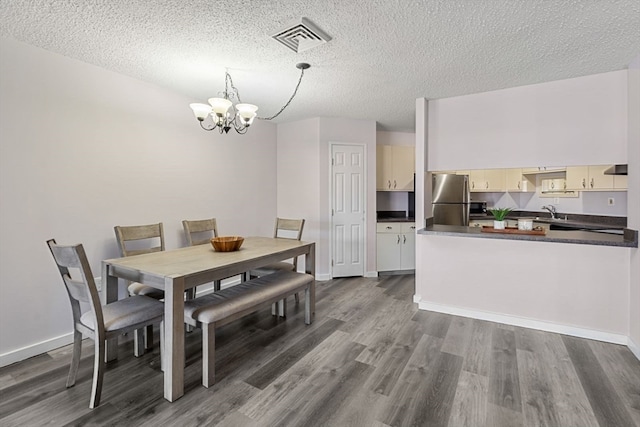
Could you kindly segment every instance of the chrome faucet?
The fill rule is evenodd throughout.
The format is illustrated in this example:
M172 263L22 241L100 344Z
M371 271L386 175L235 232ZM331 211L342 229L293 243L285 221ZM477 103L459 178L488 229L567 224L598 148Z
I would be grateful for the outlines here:
M548 210L551 215L551 217L552 219L556 219L557 210L556 210L555 206L551 205L545 205L541 208L544 209Z

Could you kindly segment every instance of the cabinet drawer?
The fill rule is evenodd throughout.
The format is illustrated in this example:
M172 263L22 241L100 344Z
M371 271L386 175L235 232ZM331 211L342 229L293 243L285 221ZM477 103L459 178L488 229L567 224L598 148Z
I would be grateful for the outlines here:
M415 228L415 223L401 223L401 233L415 233L416 227Z
M400 233L401 231L401 223L377 223L377 233Z

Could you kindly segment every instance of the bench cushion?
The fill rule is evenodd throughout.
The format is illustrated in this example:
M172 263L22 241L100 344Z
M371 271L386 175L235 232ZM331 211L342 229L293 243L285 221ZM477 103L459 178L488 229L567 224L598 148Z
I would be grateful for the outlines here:
M235 314L287 296L304 288L314 281L313 276L307 274L290 271L281 271L265 276L259 277L243 283L197 298L185 301L185 317L205 324L217 322Z

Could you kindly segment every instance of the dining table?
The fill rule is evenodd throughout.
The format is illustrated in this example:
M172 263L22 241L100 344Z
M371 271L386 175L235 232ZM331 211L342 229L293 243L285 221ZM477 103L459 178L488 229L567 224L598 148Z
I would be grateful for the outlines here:
M204 284L238 275L242 277L249 271L266 265L304 255L305 272L315 277L315 243L283 238L263 237L246 237L239 251L219 252L207 244L107 260L102 261L103 294L106 303L118 300L118 279L141 283L164 291L164 344L163 348L164 386L164 398L172 402L184 395L185 332L184 315L184 291ZM117 338L107 343L107 361L117 359ZM315 299L315 293L311 292L309 298Z

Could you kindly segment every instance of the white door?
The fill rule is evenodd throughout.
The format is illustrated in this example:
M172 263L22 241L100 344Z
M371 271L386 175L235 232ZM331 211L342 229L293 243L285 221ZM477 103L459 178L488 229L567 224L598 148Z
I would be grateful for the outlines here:
M332 277L364 276L364 252L365 194L364 147L357 145L344 145L332 144L332 195L332 238L333 242L332 263Z

